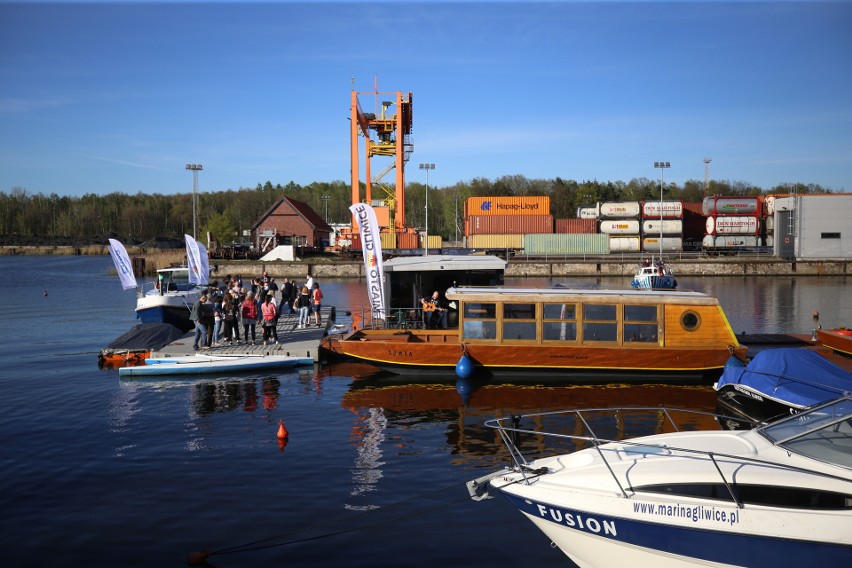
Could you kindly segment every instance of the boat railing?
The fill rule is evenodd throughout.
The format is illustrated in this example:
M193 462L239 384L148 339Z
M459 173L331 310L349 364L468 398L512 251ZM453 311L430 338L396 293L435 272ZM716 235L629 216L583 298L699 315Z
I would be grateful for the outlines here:
M346 312L351 312L354 326L363 329L393 329L398 330L421 329L427 328L426 317L428 313L420 306L415 307L399 307L382 310L373 310L369 307L362 307L345 309Z
M596 434L590 419L593 414L609 413L615 417L619 429L623 429L631 413L656 413L657 433L664 431L667 425L674 432L682 431L675 417L690 416L713 420L720 424L724 421L739 423L748 429L765 424L751 420L708 412L662 407L631 407L627 408L597 408L557 411L504 417L487 420L484 426L496 429L509 453L513 465L512 470L522 474L521 483L531 484L546 471L533 468L522 447L522 436L531 436L538 441L544 438L574 444L576 451L588 444L595 449L624 498L631 498L630 494L611 466L612 452L631 453L672 457L687 455L698 456L707 460L712 464L726 488L731 499L739 508L743 504L720 466L720 461L732 460L794 471L813 473L827 477L841 479L830 474L745 456L699 450L625 439L609 439ZM553 419L570 419L574 420L572 434L545 430L540 426ZM526 453L541 452L544 445L538 442ZM522 422L532 421L540 427L534 428L522 428ZM602 448L608 444L618 444L609 448Z

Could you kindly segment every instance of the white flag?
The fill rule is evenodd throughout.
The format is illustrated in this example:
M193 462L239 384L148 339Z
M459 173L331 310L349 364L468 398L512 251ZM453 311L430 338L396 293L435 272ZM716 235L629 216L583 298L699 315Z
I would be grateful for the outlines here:
M199 263L200 277L201 281L200 284L207 285L208 283L210 273L209 264L209 256L206 248L201 242L196 242L199 253Z
M198 285L207 284L207 277L203 272L201 253L198 246L200 246L192 236L185 234L188 272L189 283Z
M123 289L125 290L137 287L137 282L133 272L132 264L125 248L120 242L114 239L109 239L109 250L122 284Z
M360 232L368 286L368 294L374 318L385 319L385 308L382 253L377 219L374 210L370 205L359 203L349 207L356 220Z

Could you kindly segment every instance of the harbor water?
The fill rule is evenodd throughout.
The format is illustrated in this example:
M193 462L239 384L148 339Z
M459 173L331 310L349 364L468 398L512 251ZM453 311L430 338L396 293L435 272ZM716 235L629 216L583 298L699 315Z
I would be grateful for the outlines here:
M507 465L507 456L496 434L482 423L492 417L576 407L661 404L713 411L716 399L710 386L644 385L490 384L467 394L451 383L404 383L372 375L365 366L353 364L259 375L141 380L120 380L116 370L97 367L97 351L134 325L135 292L122 290L108 257L17 257L0 257L1 289L6 302L1 314L0 359L2 475L0 479L1 539L5 566L165 567L186 565L189 556L202 550L214 551L207 562L212 566L410 567L571 565L570 561L502 497L476 503L468 499L465 482ZM810 333L815 326L852 325L852 298L846 277L806 278L683 278L679 286L718 296L736 333ZM363 281L322 281L325 303L345 311L367 304ZM629 278L572 280L526 279L508 285L629 288ZM290 435L285 442L276 437L281 419Z

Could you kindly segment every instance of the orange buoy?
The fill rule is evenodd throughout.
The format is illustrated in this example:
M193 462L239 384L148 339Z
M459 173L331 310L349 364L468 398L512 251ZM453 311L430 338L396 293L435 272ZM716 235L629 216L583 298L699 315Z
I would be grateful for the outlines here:
M192 566L197 566L205 564L207 559L210 557L211 553L206 550L202 550L197 552L190 554L187 559L187 565Z
M282 440L288 438L289 433L284 424L284 423L283 419L279 421L279 428L277 433L277 437Z

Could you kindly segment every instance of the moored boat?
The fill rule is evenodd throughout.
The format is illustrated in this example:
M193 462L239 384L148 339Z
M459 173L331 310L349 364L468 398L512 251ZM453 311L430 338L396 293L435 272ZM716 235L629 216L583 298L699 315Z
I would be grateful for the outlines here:
M666 433L620 440L606 439L591 430L589 412L610 413L613 423L630 424L640 409L600 409L508 417L485 422L497 429L512 458L513 466L469 482L472 498L484 499L492 489L503 494L565 554L582 567L629 566L842 566L852 562L852 398L843 397L793 416L746 430L680 430L670 409L654 409L669 425ZM551 440L563 451L536 459L527 459L539 451Z
M760 351L745 367L733 361L727 365L718 381L714 385L718 400L725 409L754 420L767 421L799 412L808 407L829 401L852 391L852 374L834 364L818 353L804 348L777 348Z
M135 311L139 320L144 323L168 323L186 332L194 327L189 317L192 306L206 290L208 286L191 283L189 278L190 272L187 267L177 267L157 270L157 278L155 282L139 287Z
M159 349L183 336L183 331L170 324L164 323L141 323L136 325L128 331L100 350L98 355L99 365L103 367L119 367L127 365L135 365L144 364L145 360L151 355L152 350Z
M584 380L594 381L615 376L624 381L642 381L650 379L692 380L718 376L731 354L744 357L746 349L740 346L718 301L714 298L697 292L568 289L460 287L447 290L446 297L456 308L457 327L449 329L357 329L345 335L323 338L319 348L330 358L341 357L359 360L399 373L455 373L459 364L467 362L478 376L515 375L522 378L537 372L582 376Z
M852 356L852 330L842 327L830 330L819 328L815 330L816 335L820 343L840 354L848 356Z
M147 376L211 374L229 372L250 372L262 370L288 368L306 364L313 364L313 360L299 357L259 355L198 355L158 358L149 357L145 361L145 365L119 368L119 376Z

